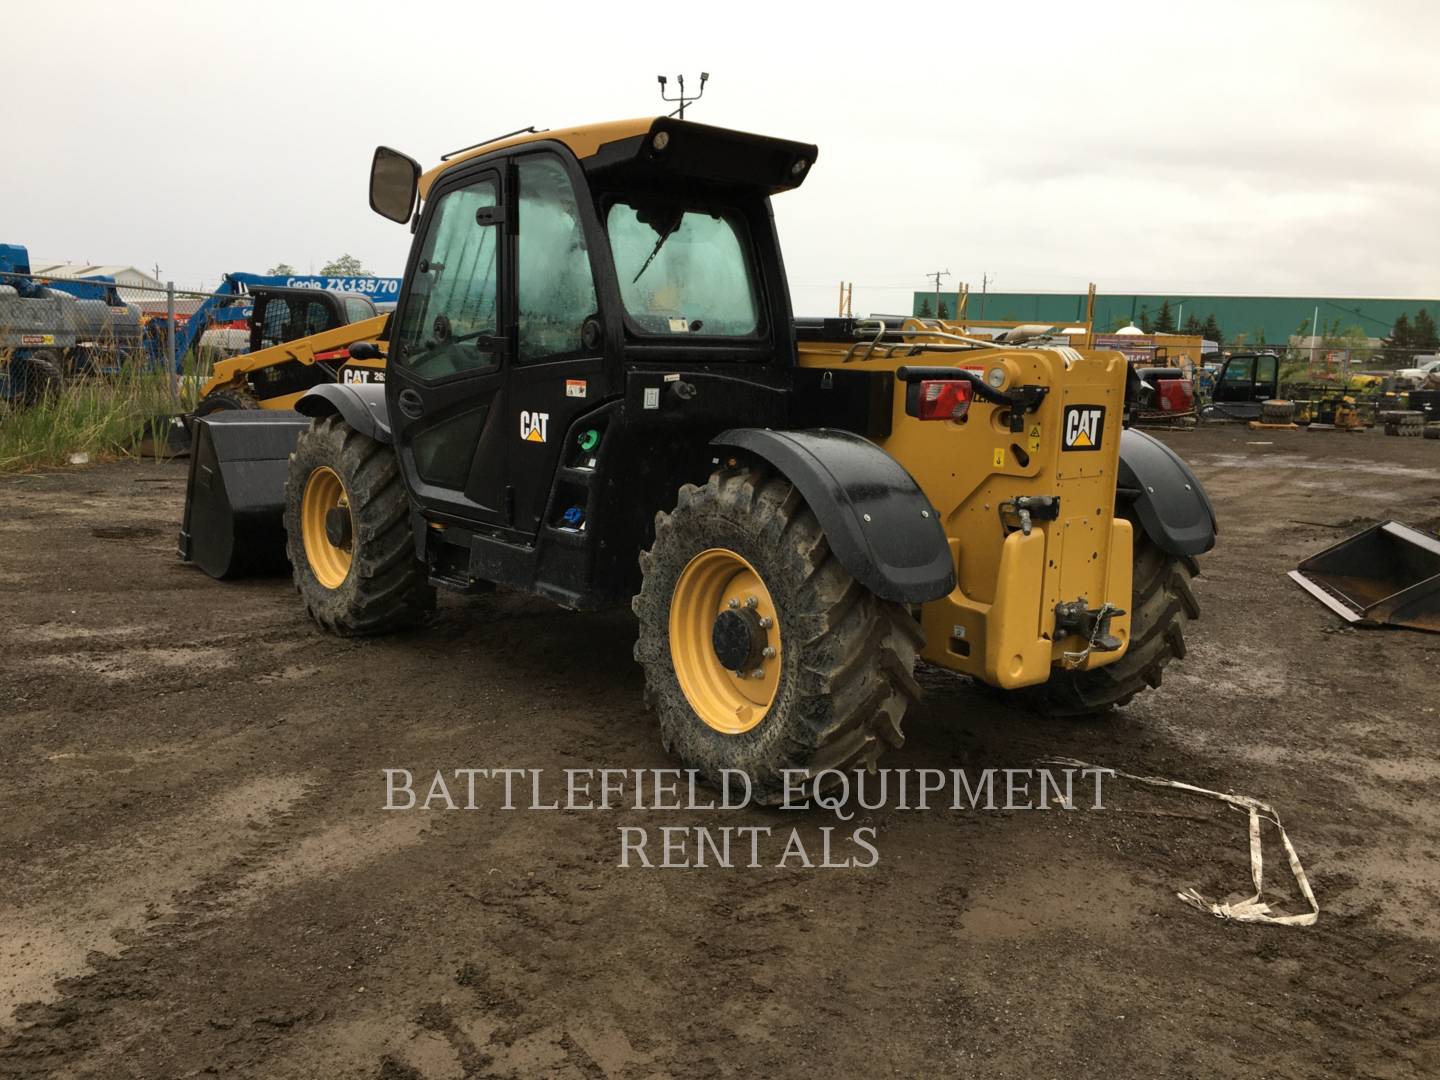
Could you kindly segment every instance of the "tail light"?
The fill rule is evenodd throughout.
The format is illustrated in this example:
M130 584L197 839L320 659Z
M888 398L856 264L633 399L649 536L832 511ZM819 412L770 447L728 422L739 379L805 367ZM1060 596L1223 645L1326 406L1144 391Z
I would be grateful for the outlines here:
M966 416L972 397L972 383L967 380L921 380L907 384L907 413L921 420L960 420Z

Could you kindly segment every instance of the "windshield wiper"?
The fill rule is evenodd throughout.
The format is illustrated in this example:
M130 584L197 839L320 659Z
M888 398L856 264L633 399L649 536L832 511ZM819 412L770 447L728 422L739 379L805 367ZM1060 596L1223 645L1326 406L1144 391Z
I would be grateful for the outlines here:
M632 280L632 285L636 283L656 257L670 235L677 231L680 224L681 218L677 216L669 226L661 232L654 247L640 269Z

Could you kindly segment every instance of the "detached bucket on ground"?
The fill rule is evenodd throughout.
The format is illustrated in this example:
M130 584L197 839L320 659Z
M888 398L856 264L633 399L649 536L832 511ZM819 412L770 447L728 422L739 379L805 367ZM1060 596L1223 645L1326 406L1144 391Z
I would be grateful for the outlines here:
M1367 529L1301 562L1289 576L1347 621L1363 626L1395 626L1440 633L1440 538L1391 519Z
M223 412L195 419L184 517L178 545L182 560L194 563L214 578L281 570L285 565L284 492L290 454L301 431L309 428L310 419L291 411L247 410Z

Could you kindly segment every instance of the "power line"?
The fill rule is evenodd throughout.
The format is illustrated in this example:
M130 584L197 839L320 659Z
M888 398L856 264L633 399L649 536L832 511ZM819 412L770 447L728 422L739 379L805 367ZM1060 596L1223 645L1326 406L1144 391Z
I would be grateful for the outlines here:
M935 308L937 317L940 311L941 283L942 277L947 277L951 276L951 272L948 269L934 272L924 275L928 278L933 278L935 283Z

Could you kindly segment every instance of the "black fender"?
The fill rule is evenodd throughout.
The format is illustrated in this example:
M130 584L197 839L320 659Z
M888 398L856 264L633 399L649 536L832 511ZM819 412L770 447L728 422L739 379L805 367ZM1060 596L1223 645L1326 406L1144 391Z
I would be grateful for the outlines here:
M312 388L299 399L294 407L296 412L315 418L339 414L350 427L384 444L392 443L384 385L368 383L325 383Z
M1136 517L1150 539L1165 552L1178 556L1194 556L1209 551L1214 545L1218 529L1214 509L1202 484L1185 462L1169 447L1147 433L1132 428L1124 430L1121 437L1118 488L1122 500L1132 493Z
M943 524L938 513L903 466L874 443L852 432L834 429L779 431L764 429L730 429L713 439L713 445L742 450L766 461L794 484L818 519L833 553L858 582L886 601L912 604L937 599L955 588L955 569Z

